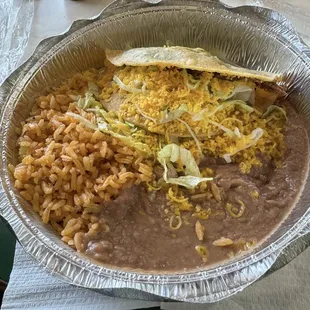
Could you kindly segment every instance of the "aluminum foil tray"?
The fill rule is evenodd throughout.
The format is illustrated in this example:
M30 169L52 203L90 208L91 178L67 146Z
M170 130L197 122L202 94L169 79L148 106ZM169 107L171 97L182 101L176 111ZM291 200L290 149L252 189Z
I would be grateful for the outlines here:
M35 97L78 72L93 67L102 67L104 49L125 49L141 46L161 46L165 44L204 48L228 62L254 69L283 73L285 77L284 83L288 88L290 97L307 121L307 129L310 137L310 51L300 40L290 22L276 12L265 9L253 7L228 8L214 0L197 1L165 0L157 4L127 0L113 2L96 19L78 21L64 34L44 40L38 47L32 57L6 80L0 90L1 118L0 148L1 156L1 189L0 214L8 221L25 250L40 264L51 273L72 284L98 290L106 294L130 298L156 300L172 299L181 301L205 303L218 301L240 291L263 275L268 271L285 248L285 255L280 256L276 266L278 268L303 250L309 243L309 237L305 237L301 242L296 240L310 231L310 181L308 176L305 184L305 188L298 202L287 217L268 239L250 253L206 270L181 274L152 274L107 268L95 264L86 258L81 256L62 242L51 227L43 224L14 188L12 178L8 170L8 163L17 163L16 141L17 137L15 130L28 115Z

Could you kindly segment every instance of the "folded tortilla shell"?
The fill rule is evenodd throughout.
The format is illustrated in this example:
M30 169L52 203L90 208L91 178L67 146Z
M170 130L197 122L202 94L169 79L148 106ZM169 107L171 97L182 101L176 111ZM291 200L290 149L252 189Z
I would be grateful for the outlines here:
M256 71L230 65L225 63L208 52L200 48L191 48L176 46L172 47L156 47L136 48L125 51L109 50L106 51L106 56L109 61L116 66L121 66L125 65L130 66L151 66L151 65L163 67L175 67L200 71L205 71L219 74L231 77L241 77L259 80L265 82L275 82L280 80L281 76L277 74L261 71Z

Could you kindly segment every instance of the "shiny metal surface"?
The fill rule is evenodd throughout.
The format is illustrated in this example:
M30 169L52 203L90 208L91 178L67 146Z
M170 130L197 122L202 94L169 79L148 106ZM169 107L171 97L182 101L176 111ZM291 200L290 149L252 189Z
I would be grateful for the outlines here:
M102 66L104 49L126 49L139 46L158 46L166 44L205 48L226 61L253 69L264 70L284 74L290 96L299 111L307 120L308 131L310 135L310 51L301 43L297 34L291 23L278 13L261 8L251 7L230 9L213 0L196 1L164 0L155 5L140 1L114 1L96 20L82 20L74 23L65 34L44 40L38 47L33 56L7 79L0 90L1 116L0 150L1 154L1 191L0 212L9 222L26 251L50 272L73 284L95 289L102 289L105 293L128 298L155 299L166 298L191 302L212 302L220 300L238 292L263 275L273 264L283 249L303 235L310 231L310 181L308 176L305 184L305 188L296 206L270 237L248 254L205 270L180 274L153 274L106 268L95 264L77 253L60 241L59 237L50 226L42 224L38 217L18 194L13 185L13 181L7 167L8 163L16 164L16 127L20 127L20 122L27 117L36 96L75 73L89 68Z

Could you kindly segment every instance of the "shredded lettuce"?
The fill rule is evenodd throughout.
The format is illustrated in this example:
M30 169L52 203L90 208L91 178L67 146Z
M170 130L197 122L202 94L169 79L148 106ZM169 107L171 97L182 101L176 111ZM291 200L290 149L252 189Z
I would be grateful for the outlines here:
M217 122L210 119L209 118L216 114L218 112L226 108L231 105L236 105L246 110L247 112L252 113L255 109L247 105L244 101L240 100L231 100L223 103L218 106L212 111L210 111L206 109L201 110L200 112L194 115L193 114L192 120L195 121L199 121L204 120L217 127L224 131L229 137L234 138L241 138L241 134L240 133L239 128L235 127L234 131L230 129Z
M184 80L185 85L191 90L195 90L200 86L201 82L201 80L196 80L191 76L193 75L188 74L187 70L186 69L182 69L182 73Z
M227 163L231 163L232 162L231 158L232 154L227 154L229 153L225 154L224 153L223 158L226 162Z
M239 138L243 137L242 136L240 132L238 127L235 127L234 131L234 135L238 137Z
M177 119L185 125L188 131L194 140L197 147L201 156L203 156L202 150L200 144L200 142L195 134L191 128L187 123L188 122L186 122L181 119Z
M97 108L98 113L108 122L110 123L114 121L116 120L112 120L112 118L109 112L108 113L105 109L99 108Z
M109 125L105 122L102 121L98 123L98 129L103 132L105 133L109 133L110 129L109 130Z
M88 112L96 113L98 116L98 114L105 118L109 123L112 121L111 115L103 109L103 106L101 102L97 101L94 97L94 95L96 95L96 92L99 97L98 89L98 86L94 83L90 82L88 84L88 90L85 94L85 95L84 99L79 96L77 103L78 107Z
M119 87L119 88L131 93L142 93L146 91L146 85L144 82L142 88L136 88L129 86L125 84L115 75L114 74L113 80Z
M287 121L287 118L286 111L282 108L278 106L274 105L270 105L272 106L269 106L265 112L263 113L262 118L267 118L272 112L277 111L281 112Z
M234 130L234 131L228 128L217 122L210 120L208 120L209 123L219 128L225 132L229 137L234 138L241 138L241 135L239 130L236 126Z
M128 136L135 132L137 130L133 129L124 122L117 119L111 119L109 123L110 127L111 130L126 136Z
M134 128L135 130L136 127L133 123L126 121L125 122L130 128Z
M222 110L227 108L227 107L232 105L241 107L242 108L251 114L254 110L255 109L251 107L241 100L229 100L231 101L226 101L221 104L214 109L215 110L209 111L208 109L204 109L202 110L198 113L194 115L193 114L192 120L195 121L200 121L204 119L208 118L214 115L218 112Z
M199 121L204 120L217 127L224 131L229 137L234 138L241 138L241 134L240 133L239 128L235 127L234 131L230 129L217 122L210 119L209 118L213 116L218 112L226 108L231 105L236 105L246 110L247 112L251 113L255 110L254 109L241 100L231 100L223 103L216 107L213 111L209 111L208 109L204 109L202 110L198 113L194 115L193 114L192 120L195 121Z
M153 154L151 150L147 144L140 142L129 136L126 136L116 133L110 129L110 127L107 123L103 122L99 122L101 123L98 123L98 129L103 132L109 134L114 137L118 139L128 146L134 148L142 153L146 156L149 157Z
M160 124L162 124L170 122L180 118L185 112L188 112L188 109L186 105L184 104L183 103L180 107L174 110L169 112L165 111L164 117L157 121Z
M96 130L97 129L99 128L94 124L92 123L88 120L80 115L79 115L75 113L70 112L66 112L66 114L76 119L80 122L86 127L90 129Z
M200 183L200 182L212 180L214 178L202 178L199 169L191 152L182 147L181 147L176 144L168 144L159 152L157 158L158 160L164 168L164 172L163 177L166 182L167 183L180 185L192 189ZM173 163L178 162L185 167L184 170L185 175L177 178L168 178L169 170L169 164Z
M164 113L164 116L161 118L153 118L148 115L136 104L136 108L139 113L140 114L145 118L150 120L157 124L163 124L179 119L185 112L189 112L188 111L187 105L183 104L178 108L172 111L168 112L167 109Z
M191 89L191 90L195 90L200 86L201 82L201 80L196 80L190 75L189 74L189 79L190 83L187 83L187 87ZM190 84L191 83L193 84Z
M255 90L252 88L246 85L238 84L240 85L235 85L233 90L228 94L223 91L217 90L218 91L210 90L210 85L206 83L204 87L206 92L216 99L223 101L226 101L230 99L233 100L241 100L245 102L249 102L252 106L255 102Z
M86 99L81 97L79 97L77 101L77 106L81 108L82 109L86 109L90 107L87 107L86 103Z
M117 127L121 130L127 135L132 133L136 129L134 125L130 123L126 122L121 122L118 120L112 118L111 115L102 108L102 104L93 97L98 91L98 86L94 83L89 82L88 86L88 90L85 94L85 98L79 97L77 103L80 108L89 112L93 112L102 117L97 116L97 125L93 124L85 118L78 114L70 112L65 113L68 115L75 118L87 127L93 130L99 130L116 138L122 141L126 145L130 147L134 148L148 157L153 154L150 148L144 143L135 140L134 138L114 132L111 128ZM125 130L124 126L129 128ZM120 81L115 75L114 77ZM122 127L119 125L123 125Z
M138 89L141 89L143 93L144 92L146 91L146 82L142 81L140 81L136 79L135 81L134 79L134 87ZM147 71L146 70L144 67L143 70L144 68L143 72Z
M119 120L114 117L108 112L107 112L103 109L101 109L98 107L94 108L90 108L85 110L88 112L92 112L97 114L97 118L96 120L98 124L101 123L108 123L112 131L113 131L115 128L118 133L120 131L127 136L135 132L137 129L134 124L124 121L124 122Z
M230 152L223 155L223 157L227 163L231 163L231 156L232 156L243 150L248 148L256 144L263 135L264 131L260 128L256 128L247 136L242 136L240 140L236 143L236 146L230 148Z
M95 83L91 82L88 82L88 92L92 94L97 98L99 97L99 91L98 87Z
M121 135L113 132L114 131L110 131L109 134L123 142L124 144L137 150L144 154L145 156L149 157L153 154L151 150L147 144L137 141L134 139L130 137Z
M98 106L97 106L93 108L89 108L85 109L86 112L90 112L95 113L98 115L99 115L105 119L108 123L113 123L117 121L114 119L113 118L109 113L110 112L107 112L103 109Z
M155 123L157 122L157 119L151 117L144 113L141 108L140 108L138 104L136 104L136 108L137 110L143 117L152 121Z
M89 82L88 85L88 89L86 93L85 92L85 97L83 98L80 96L77 97L77 105L84 110L89 108L102 107L102 104L94 98L94 95L97 99L99 96L99 91L98 87L95 83L91 82Z
M144 155L148 157L152 155L153 154L150 148L149 148L147 144L137 141L131 137L122 135L114 132L111 130L109 124L103 121L99 122L97 126L85 118L80 115L71 112L67 112L66 114L76 119L86 126L88 128L94 130L99 130L116 138L123 142L126 145L130 147L134 148L139 151Z
M165 160L169 161L173 163L180 161L181 165L182 165L186 166L184 170L186 175L191 175L195 176L200 177L200 173L199 169L191 152L184 148L172 143L167 145L158 153L158 157L159 161Z
M240 100L246 102L248 102L253 105L255 101L255 94L254 89L246 85L237 85L229 96L224 99L226 100L230 99L235 100Z
M77 102L77 104L80 108L84 110L90 108L101 107L101 103L97 101L96 100L93 96L93 94L89 92L86 92L84 98L79 98Z

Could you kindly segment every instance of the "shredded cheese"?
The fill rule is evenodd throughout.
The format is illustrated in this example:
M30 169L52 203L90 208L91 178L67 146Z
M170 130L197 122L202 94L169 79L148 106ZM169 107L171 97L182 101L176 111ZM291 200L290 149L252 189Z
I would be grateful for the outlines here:
M99 98L105 98L115 92L116 87L123 101L119 113L122 119L133 119L149 131L147 135L154 133L162 135L167 138L164 143L168 144L175 137L187 137L186 141L180 143L186 143L187 147L197 159L205 154L217 157L224 157L229 161L240 162L243 172L248 172L252 165L258 165L261 161L255 156L259 153L280 162L284 149L283 127L285 122L285 117L275 117L270 121L274 114L279 114L279 109L270 108L268 118L262 117L262 112L241 100L231 100L225 102L236 88L255 89L255 83L244 78L236 81L220 79L213 74L207 72L199 73L195 78L189 73L174 67L165 69L149 67L122 67L113 73L118 79L113 78L117 82L111 84L109 88L104 88ZM243 138L249 135L259 127L265 134L253 143ZM171 118L166 122L160 122L168 115L174 115L182 105L188 110L177 119ZM202 113L201 111L210 111L203 114L208 120L196 118L192 116ZM133 88L126 90L123 85ZM111 68L108 72L111 76ZM270 144L271 140L275 145Z

